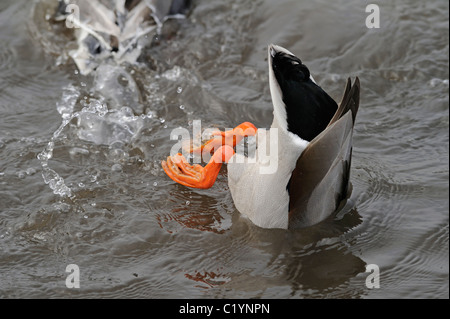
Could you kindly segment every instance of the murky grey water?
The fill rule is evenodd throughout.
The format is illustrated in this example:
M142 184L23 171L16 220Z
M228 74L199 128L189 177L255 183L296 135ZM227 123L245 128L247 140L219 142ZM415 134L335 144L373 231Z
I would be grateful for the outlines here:
M31 1L0 1L0 220L0 298L90 297L153 298L303 298L440 298L449 297L449 70L449 1L380 3L381 29L366 29L366 4L360 1L197 1L188 19L172 23L155 44L147 49L136 65L125 67L136 87L123 75L124 84L116 82L97 88L92 77L78 75L74 64L61 58L62 38L49 32L44 20L34 20ZM166 157L174 143L168 136L178 126L192 128L192 120L201 120L204 126L232 127L247 120L259 127L270 126L272 115L265 47L270 43L281 44L300 56L312 71L317 82L339 101L348 76L360 76L362 90L361 105L355 129L352 171L352 209L311 228L296 231L259 229L241 217L234 207L227 185L225 168L212 189L199 191L174 184L160 168L160 160ZM365 266L376 263L380 268L380 289L367 289ZM81 274L80 289L66 289L67 264L78 264ZM117 78L112 67L103 72ZM134 108L134 114L122 106Z

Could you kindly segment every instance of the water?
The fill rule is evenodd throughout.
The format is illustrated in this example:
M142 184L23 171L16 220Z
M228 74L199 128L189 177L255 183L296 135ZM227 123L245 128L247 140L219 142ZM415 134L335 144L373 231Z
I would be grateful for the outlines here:
M135 65L118 68L109 64L100 75L81 76L67 55L63 36L51 34L44 20L35 19L31 2L6 0L0 3L0 231L0 298L81 298L102 297L141 298L419 298L449 298L449 177L448 173L449 125L449 38L448 1L380 3L381 29L367 29L365 6L361 1L222 1L197 1L188 19L168 23ZM355 129L352 171L352 208L314 227L296 231L259 229L240 216L234 207L227 185L226 169L222 170L214 187L208 190L189 189L173 183L163 172L159 162L168 155L173 144L169 132L178 127L192 128L193 120L201 120L203 126L231 127L248 120L258 127L268 127L272 120L266 53L268 43L280 44L301 57L320 85L339 101L348 76L360 76L362 92L361 105ZM78 264L81 273L80 289L66 289L67 264ZM366 288L367 264L377 264L380 269L380 289Z

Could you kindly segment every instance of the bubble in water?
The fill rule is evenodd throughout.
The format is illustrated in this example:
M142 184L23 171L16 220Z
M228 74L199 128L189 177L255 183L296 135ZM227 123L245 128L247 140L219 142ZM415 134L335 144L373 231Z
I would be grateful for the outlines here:
M109 153L109 158L113 161L117 163L128 159L129 155L127 152L119 148L113 148L115 149L111 149Z

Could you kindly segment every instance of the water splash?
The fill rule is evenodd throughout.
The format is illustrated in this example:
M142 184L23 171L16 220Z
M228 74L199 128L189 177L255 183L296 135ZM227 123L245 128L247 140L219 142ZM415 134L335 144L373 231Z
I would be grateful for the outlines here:
M123 106L128 106L137 114L142 114L144 111L144 107L141 102L140 91L132 75L120 66L109 64L104 64L99 66L95 73L94 85L93 90L105 97L108 104L112 109L118 109Z
M63 89L63 93L61 101L57 102L57 110L61 115L63 119L66 119L71 116L74 112L75 106L80 96L80 93L78 88L71 84L67 86Z
M153 114L145 115L135 116L131 108L125 107L118 109L109 110L105 102L101 99L91 99L89 104L77 112L69 113L73 106L69 106L60 112L62 115L62 123L54 133L43 151L39 153L37 157L41 164L44 182L49 185L55 195L66 197L73 198L73 191L65 182L63 177L50 167L49 162L53 157L53 154L57 141L62 138L63 132L70 124L77 121L76 136L81 140L99 145L105 145L114 150L123 148L127 143L131 143L144 126L144 120L153 118ZM69 86L63 95L63 103L67 98L71 101L75 99L74 91ZM77 151L81 148L74 147L73 150Z
M70 188L66 185L63 178L59 174L49 167L49 161L53 156L53 152L55 145L55 141L60 135L64 128L69 124L72 119L76 117L76 113L70 117L63 119L62 123L58 129L54 132L52 138L43 151L39 153L37 157L41 163L42 169L42 175L45 183L49 185L55 195L59 195L62 197L72 197L72 192Z

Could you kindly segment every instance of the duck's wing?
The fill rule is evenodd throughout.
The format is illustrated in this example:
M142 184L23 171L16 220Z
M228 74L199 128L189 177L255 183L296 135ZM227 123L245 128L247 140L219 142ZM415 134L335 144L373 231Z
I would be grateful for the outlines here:
M72 2L77 5L79 9L81 26L94 32L107 34L108 35L118 36L120 32L119 28L116 24L116 15L114 11L114 5L108 3L103 1L81 0L77 0Z
M118 40L121 42L125 42L126 40L133 39L137 40L141 35L144 35L156 29L156 24L151 16L153 10L144 2L140 2L133 7L127 14L125 22L123 23L123 27L120 39Z
M152 9L153 13L152 15L157 23L160 25L169 17L177 16L186 14L191 4L191 0L145 0L146 4Z
M347 195L352 153L352 140L354 121L359 107L360 87L359 79L357 78L352 86L349 78L341 103L326 129L310 142L299 158L288 186L290 198L289 209L289 229L306 227L317 223L325 219L336 211L341 201Z

